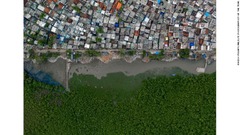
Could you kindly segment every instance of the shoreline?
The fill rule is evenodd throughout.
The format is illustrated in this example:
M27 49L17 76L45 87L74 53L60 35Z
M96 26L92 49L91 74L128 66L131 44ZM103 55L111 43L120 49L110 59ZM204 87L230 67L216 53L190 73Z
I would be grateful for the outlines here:
M197 72L196 73L196 68L199 67L203 67L205 63L205 60L194 61L188 60L180 60L180 59L169 62L161 61L155 61L153 60L148 63L141 62L143 61L139 59L138 59L134 61L131 63L126 62L126 61L121 59L119 60L115 60L111 61L107 64L95 59L90 63L85 64L77 63L72 63L71 68L69 72L70 74L70 79L75 72L78 75L82 74L85 75L93 75L97 78L100 79L107 76L107 74L112 73L123 72L125 75L130 76L135 75L149 71L153 71L157 72L161 70L164 70L176 67L188 72L188 73L197 74L201 74ZM211 73L216 72L216 62L215 60L212 64L208 65L208 66L205 73Z
M197 72L196 73L196 68L199 67L203 67L205 62L205 60L194 61L186 59L185 60L179 59L169 62L161 61L157 61L153 60L147 63L146 63L139 59L137 59L131 63L129 63L122 59L113 60L107 63L107 64L103 62L98 59L94 59L92 62L84 64L75 62L71 62L71 67L69 71L69 76L68 80L70 80L75 72L78 75L94 75L97 79L101 79L102 77L106 77L108 74L121 72L125 74L127 76L134 76L138 74L148 72L155 73L161 75L161 74L169 69L175 68L179 68L182 70L192 74L201 74ZM34 67L35 68L51 75L53 79L64 85L65 85L66 79L65 77L66 73L66 64L68 61L64 59L60 58L58 58L55 63L48 62L43 64L39 64L33 63ZM208 65L208 66L205 73L211 73L216 72L216 62L215 60L212 64Z

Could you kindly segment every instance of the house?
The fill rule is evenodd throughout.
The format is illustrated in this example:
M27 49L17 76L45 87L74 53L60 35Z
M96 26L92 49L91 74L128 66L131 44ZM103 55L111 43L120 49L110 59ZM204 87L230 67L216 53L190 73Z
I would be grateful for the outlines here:
M45 9L43 6L39 5L38 6L37 8L41 11L43 12Z
M45 13L49 14L51 10L49 7L45 7L44 10Z
M60 10L63 9L64 5L63 3L59 3L58 6L59 11Z

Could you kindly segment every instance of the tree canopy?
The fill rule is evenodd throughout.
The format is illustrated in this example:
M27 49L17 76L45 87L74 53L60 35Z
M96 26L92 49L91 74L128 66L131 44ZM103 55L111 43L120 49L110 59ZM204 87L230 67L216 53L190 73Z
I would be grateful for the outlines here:
M109 90L103 91L92 86L81 86L77 77L72 78L69 83L71 92L65 92L62 87L56 86L51 86L34 80L25 74L24 83L24 130L26 135L39 134L111 134L134 134L138 135L145 134L159 134L163 135L176 134L192 134L196 135L201 134L216 134L216 73L211 74L204 74L188 76L174 76L170 77L162 76L147 79L142 82L141 86L133 96L124 98L117 101L114 94L113 96Z

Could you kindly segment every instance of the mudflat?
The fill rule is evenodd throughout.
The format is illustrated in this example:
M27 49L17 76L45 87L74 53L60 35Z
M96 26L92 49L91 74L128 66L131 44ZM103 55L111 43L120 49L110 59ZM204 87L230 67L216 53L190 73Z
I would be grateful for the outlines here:
M176 67L193 74L199 74L196 70L197 67L204 67L205 61L203 60L198 61L182 60L177 60L170 62L154 61L148 62L150 63L145 63L140 60L137 60L132 63L128 63L123 60L114 60L110 62L107 64L100 62L102 61L95 60L90 63L86 64L74 63L71 66L70 73L69 71L71 79L73 73L79 74L92 75L93 75L99 79L104 76L105 76L110 73L121 72L128 76L136 75L142 73L149 71L156 71L156 72L170 68L172 68ZM216 63L215 60L212 64L208 65L207 70L206 68L206 73L212 73L216 71Z
M205 60L194 61L188 60L176 60L171 62L153 61L155 60L148 62L150 63L145 63L138 59L131 63L128 63L123 60L114 60L106 64L96 59L90 63L86 64L76 63L71 63L71 67L69 71L69 79L72 78L73 74L75 73L78 75L82 74L83 75L93 75L97 78L100 79L107 76L107 74L121 72L128 76L130 76L137 75L141 73L148 72L155 73L160 75L172 68L179 68L190 73L195 74L199 74L196 70L197 67L204 67L205 61ZM34 64L34 67L40 70L49 74L57 81L64 85L66 80L65 81L66 64L66 60L60 58L54 63L52 63L48 62L44 64ZM213 63L207 66L206 73L211 73L216 72L216 62L214 61Z

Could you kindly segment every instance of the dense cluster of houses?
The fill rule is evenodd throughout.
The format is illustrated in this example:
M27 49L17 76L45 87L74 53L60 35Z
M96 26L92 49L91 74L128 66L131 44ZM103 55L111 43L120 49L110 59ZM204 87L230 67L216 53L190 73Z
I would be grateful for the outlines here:
M51 48L55 49L59 48L68 49L130 49L148 50L169 49L183 49L187 48L194 50L210 51L216 47L216 4L214 0L129 0L29 0L24 2L24 42L40 48Z

